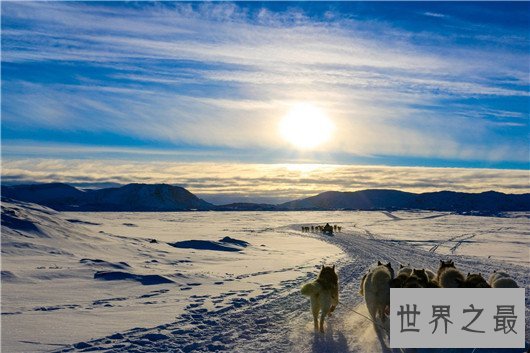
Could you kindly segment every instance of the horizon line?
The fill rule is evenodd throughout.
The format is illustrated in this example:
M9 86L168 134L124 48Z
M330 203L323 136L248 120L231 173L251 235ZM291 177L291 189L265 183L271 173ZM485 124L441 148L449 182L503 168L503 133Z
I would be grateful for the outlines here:
M361 189L350 191L343 191L331 190L320 192L316 194L279 203L275 203L253 202L249 201L245 202L234 202L219 204L212 203L203 199L203 195L210 196L222 196L222 194L205 194L195 193L182 186L176 184L162 183L135 183L119 184L115 186L96 188L80 188L74 184L62 182L52 182L44 183L38 182L32 183L10 184L4 184L2 181L1 186L11 187L24 186L45 185L56 184L69 186L81 191L99 190L124 187L130 185L161 185L181 188L189 192L200 199L214 206L227 206L233 204L251 204L262 205L279 206L286 203L298 201L328 193L353 193L369 191L392 191L410 194L418 195L440 193L444 192L464 194L471 194L475 195L487 193L497 193L505 195L529 195L530 192L514 193L506 193L501 191L491 190L476 192L469 192L441 189L436 191L418 192L402 191L404 190L388 188ZM241 197L252 197L241 194Z

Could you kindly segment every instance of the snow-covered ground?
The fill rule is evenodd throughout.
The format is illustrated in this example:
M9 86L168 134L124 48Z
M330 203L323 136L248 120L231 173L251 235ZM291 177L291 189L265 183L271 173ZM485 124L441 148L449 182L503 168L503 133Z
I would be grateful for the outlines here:
M2 352L72 351L149 352L227 351L232 352L381 352L386 338L375 334L372 324L367 320L362 298L357 294L360 278L376 260L411 264L436 270L438 259L450 256L462 270L488 274L497 268L509 271L521 286L528 287L529 251L529 217L523 214L513 214L506 218L465 216L428 212L234 212L130 213L59 213L37 205L3 202L2 207ZM323 263L338 265L341 286L340 304L327 326L325 334L314 333L307 299L299 293L300 285L315 278L318 266ZM302 225L322 224L326 222L342 225L342 232L331 237L299 231ZM528 294L526 299L527 317L530 305Z

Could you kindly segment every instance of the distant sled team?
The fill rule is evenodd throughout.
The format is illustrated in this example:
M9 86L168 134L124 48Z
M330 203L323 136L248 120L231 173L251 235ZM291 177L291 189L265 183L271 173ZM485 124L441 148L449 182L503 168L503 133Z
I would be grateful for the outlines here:
M487 282L481 273L468 273L466 277L456 267L452 260L445 261L441 260L437 273L425 268L418 269L407 265L400 264L396 275L390 262L384 264L378 261L377 265L369 270L361 279L359 294L364 297L369 314L374 324L379 319L383 324L388 316L390 305L390 288L518 288L517 282L505 272L493 271ZM310 298L315 328L324 333L324 321L326 316L330 316L339 302L339 287L338 276L335 271L335 266L330 267L322 266L318 278L314 281L303 286L301 292ZM318 316L320 312L320 321Z
M327 224L323 226L319 225L315 226L301 226L302 232L320 232L326 234L331 235L335 232L341 232L343 227L336 225L331 226L329 223L325 223Z

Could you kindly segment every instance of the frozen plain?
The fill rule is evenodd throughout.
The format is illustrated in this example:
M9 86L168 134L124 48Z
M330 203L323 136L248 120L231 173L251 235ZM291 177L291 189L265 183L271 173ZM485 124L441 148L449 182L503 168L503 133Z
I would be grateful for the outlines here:
M530 231L528 214L509 214L504 217L467 216L436 212L250 212L86 213L57 212L34 204L3 202L2 207L2 352L80 351L135 352L225 351L234 352L378 352L385 351L370 322L357 313L365 313L363 299L357 294L360 278L376 260L391 261L394 267L406 263L435 270L439 259L451 257L462 271L489 273L496 269L508 270L522 287L528 288ZM308 300L298 292L302 284L315 278L318 268L322 263L338 265L341 284L341 302L324 335L313 333ZM301 226L326 223L342 225L342 232L330 237L300 231ZM527 293L526 304L527 318L530 306ZM527 321L526 334L528 340L529 326Z

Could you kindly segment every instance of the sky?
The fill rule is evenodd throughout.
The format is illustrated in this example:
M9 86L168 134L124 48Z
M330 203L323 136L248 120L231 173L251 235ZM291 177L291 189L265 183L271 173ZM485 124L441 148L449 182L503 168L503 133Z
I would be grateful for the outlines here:
M2 182L6 184L59 181L85 187L99 187L134 182L164 182L182 186L212 201L282 201L326 191L389 188L418 192L435 190L529 192L530 2L225 2L2 2ZM285 116L301 103L323 112L333 128L328 141L304 150L284 138L279 130ZM299 131L306 131L305 115Z

